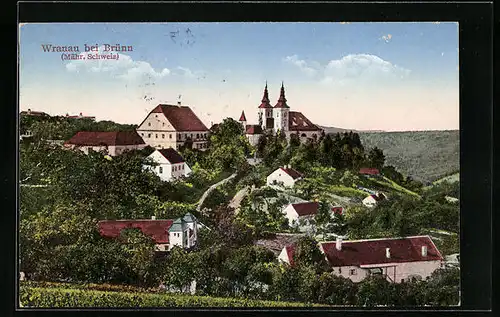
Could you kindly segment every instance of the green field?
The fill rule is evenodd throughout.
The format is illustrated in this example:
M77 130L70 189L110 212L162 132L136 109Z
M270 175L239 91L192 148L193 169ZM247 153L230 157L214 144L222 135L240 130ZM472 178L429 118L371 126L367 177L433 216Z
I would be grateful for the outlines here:
M96 288L98 284L88 287L79 285L57 284L51 285L47 287L34 287L21 284L20 291L20 306L26 308L67 308L104 307L109 308L113 307L130 308L148 308L165 307L169 308L182 307L186 308L191 307L325 307L326 305L299 303L300 302L285 302L215 297L168 293L159 292L158 290L151 292L141 289L134 291L129 287L127 291L109 290L111 291L96 290L91 288Z
M365 148L368 149L375 147L382 149L386 157L386 165L394 165L402 174L411 176L416 180L432 182L446 175L449 175L459 170L459 130L453 130L451 131L426 131L404 132L394 132L360 133L361 140Z

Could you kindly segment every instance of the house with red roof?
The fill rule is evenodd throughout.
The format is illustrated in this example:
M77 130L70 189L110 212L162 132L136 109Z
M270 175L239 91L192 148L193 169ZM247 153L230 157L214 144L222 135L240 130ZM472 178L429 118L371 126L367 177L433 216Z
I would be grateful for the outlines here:
M376 194L371 194L364 198L362 202L366 207L375 207L377 204L379 202L387 199L387 197L382 193L378 193Z
M190 175L192 171L184 159L175 149L171 148L167 148L165 149L158 149L149 155L147 159L148 163L144 164L144 168L149 170L159 176L161 180L166 181L170 181L182 177L186 177Z
M193 149L206 149L208 145L208 129L205 125L197 116L189 106L182 106L179 101L178 105L160 104L154 108L138 126L137 131L147 144L157 149L168 148L170 147L177 150L187 142L192 143Z
M380 171L378 169L374 168L361 168L358 173L367 176L376 176L380 175Z
M426 279L437 269L441 268L444 264L444 259L432 240L429 236L413 236L409 237L343 241L342 237L337 237L336 241L319 243L320 251L324 254L327 261L332 268L332 273L350 279L354 282L359 282L368 276L378 274L384 276L388 281L398 283L412 279ZM294 244L283 249L280 255L280 261L293 265Z
M128 229L139 229L146 235L152 238L155 243L155 247L157 251L170 251L175 245L185 248L190 248L197 244L197 230L201 225L193 214L188 213L182 217L175 219L156 219L154 216L150 219L118 220L102 220L98 222L98 228L101 236L108 238L116 239L120 237L123 230Z
M319 202L300 202L290 204L283 209L283 213L288 220L290 227L298 227L302 231L308 231L312 228L313 224L311 222L315 217L318 212L319 206ZM343 210L341 206L330 206L329 207L332 213L342 214Z
M269 186L275 186L286 187L290 188L294 186L295 183L303 178L303 174L294 169L289 165L279 168L273 172L267 177L266 184Z
M258 107L258 125L263 132L259 136L255 136L257 130L253 128L249 131L248 126L246 126L247 138L252 139L251 143L255 144L258 142L258 138L266 131L270 131L275 134L279 131L283 131L289 140L292 134L297 135L301 141L305 141L311 138L319 138L323 131L323 130L309 120L305 115L300 112L295 111L291 111L285 96L285 90L283 82L280 90L280 94L276 104L273 106L270 101L267 83L266 83L262 99L260 104ZM240 120L245 126L247 121L243 112Z
M142 138L138 135L136 131L114 131L110 132L88 131L79 131L70 139L63 144L64 147L70 149L77 149L83 151L86 155L91 150L99 152L103 151L112 156L119 155L126 151L138 149L143 149L146 145Z

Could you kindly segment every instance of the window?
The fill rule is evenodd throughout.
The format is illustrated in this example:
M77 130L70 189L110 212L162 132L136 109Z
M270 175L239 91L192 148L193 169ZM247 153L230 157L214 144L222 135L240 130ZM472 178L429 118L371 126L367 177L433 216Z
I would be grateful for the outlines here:
M159 167L159 173L162 174L163 172L163 168L161 167Z
M165 134L162 134L162 138L164 139L165 138Z
M349 274L352 275L356 275L357 271L356 273L356 269L350 269Z
M158 134L155 134L155 138L158 138Z
M174 171L177 171L177 166L174 166Z
M155 115L156 119L158 116L159 115Z
M191 140L193 138L193 134L191 132L190 136Z
M149 133L148 136L148 138L151 138L151 133Z
M172 134L169 134L169 139L172 139Z
M199 139L200 135L199 137L199 134L196 134L196 138Z
M404 281L404 279L401 279L401 283L405 282Z
M165 126L165 123L162 123L162 126Z
M342 272L341 268L339 266L339 274L343 273Z
M144 133L141 133L141 136L144 137Z

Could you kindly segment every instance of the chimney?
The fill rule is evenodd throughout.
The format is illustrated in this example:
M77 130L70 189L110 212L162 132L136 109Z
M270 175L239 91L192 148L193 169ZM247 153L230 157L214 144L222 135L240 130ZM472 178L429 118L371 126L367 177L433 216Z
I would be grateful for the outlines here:
M342 248L342 237L338 236L336 238L336 249L340 251Z
M151 220L156 220L156 216L151 216Z
M390 248L386 248L386 258L390 258Z
M427 246L422 246L422 250L421 253L422 251L422 256L425 257L427 256Z

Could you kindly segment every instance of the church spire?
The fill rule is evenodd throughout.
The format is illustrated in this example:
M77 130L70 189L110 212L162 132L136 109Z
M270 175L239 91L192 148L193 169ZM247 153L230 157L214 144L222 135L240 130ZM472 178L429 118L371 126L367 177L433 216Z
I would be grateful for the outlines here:
M239 119L240 122L245 122L247 121L246 118L244 111L243 110Z
M270 104L269 96L268 91L267 80L266 83L262 100L261 101L261 106L260 104L259 108L272 108L272 106Z
M275 104L275 108L289 108L287 104L286 103L287 101L285 97L285 90L283 81L282 80L282 84L280 92L280 96L276 105Z

